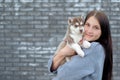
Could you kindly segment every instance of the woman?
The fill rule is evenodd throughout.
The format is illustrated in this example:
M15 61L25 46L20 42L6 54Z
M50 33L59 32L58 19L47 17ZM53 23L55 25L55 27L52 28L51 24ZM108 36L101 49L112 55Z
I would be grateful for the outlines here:
M49 60L48 64L48 68L50 72L57 73L56 77L52 80L112 80L112 66L113 62L112 53L112 41L111 37L109 21L107 17L104 13L100 11L94 11L96 10L89 12L85 19L84 27L85 29L85 35L84 37L86 40L91 42L91 47L87 49L83 48L83 52L84 51L86 56L83 58L82 58L78 55L76 55L75 51L70 48L67 45L62 49L55 55ZM72 56L71 60L70 61L65 63L66 64L61 65L61 63L66 56Z

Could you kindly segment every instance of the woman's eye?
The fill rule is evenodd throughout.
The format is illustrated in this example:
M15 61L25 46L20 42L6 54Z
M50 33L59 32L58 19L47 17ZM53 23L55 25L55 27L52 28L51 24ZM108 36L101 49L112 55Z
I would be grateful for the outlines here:
M95 27L93 28L98 30L100 28L97 26L93 26Z
M90 24L86 23L85 26L89 27L89 25Z

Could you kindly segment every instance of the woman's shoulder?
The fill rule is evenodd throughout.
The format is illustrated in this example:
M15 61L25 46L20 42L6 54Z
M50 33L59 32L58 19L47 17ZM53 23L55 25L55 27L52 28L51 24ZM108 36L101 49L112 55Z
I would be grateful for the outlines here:
M91 44L90 49L94 51L95 50L96 51L100 50L104 50L103 46L98 42L91 42Z
M100 48L103 48L103 46L98 42L91 42L91 46L88 48L84 48L82 49L89 50Z
M100 53L104 53L104 49L102 45L98 42L91 42L91 46L90 47L85 49L85 47L83 50L87 56L89 54L102 55L102 56L104 55Z
M102 47L102 45L98 42L91 42L91 47Z
M99 52L104 51L104 47L98 42L92 42L91 44L91 48L95 49L97 51L101 51Z

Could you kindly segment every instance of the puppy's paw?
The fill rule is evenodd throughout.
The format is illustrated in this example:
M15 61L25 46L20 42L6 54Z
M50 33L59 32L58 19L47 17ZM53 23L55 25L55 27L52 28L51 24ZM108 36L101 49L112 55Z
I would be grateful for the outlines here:
M86 56L85 55L85 53L81 50L76 52L78 53L77 54L81 56L82 57Z
M91 45L91 43L87 41L84 41L82 45L84 48L89 48Z

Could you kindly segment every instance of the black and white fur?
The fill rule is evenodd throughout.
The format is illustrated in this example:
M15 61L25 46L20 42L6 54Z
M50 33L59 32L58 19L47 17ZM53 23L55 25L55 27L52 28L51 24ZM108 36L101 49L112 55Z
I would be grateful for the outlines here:
M65 36L64 39L60 44L56 52L56 53L66 45L69 45L69 47L75 50L77 54L81 56L82 57L86 56L85 55L81 48L81 47L88 48L92 45L87 41L83 39L84 31L84 25L83 27L84 21L82 17L73 17L75 18L68 19L68 25L69 25ZM70 59L70 57L66 57L66 61L69 61ZM80 40L82 42L80 45Z

